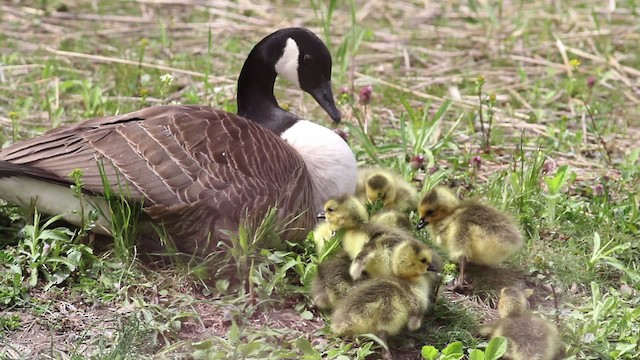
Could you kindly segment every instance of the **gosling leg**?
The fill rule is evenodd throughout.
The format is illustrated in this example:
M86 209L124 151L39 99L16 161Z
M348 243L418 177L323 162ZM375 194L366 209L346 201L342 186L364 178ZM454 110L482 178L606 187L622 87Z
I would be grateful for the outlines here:
M393 360L393 356L390 349L389 348L387 338L388 340L388 335L385 330L379 334L379 338L383 341L386 347L385 347L383 351L382 358L384 360Z
M462 256L459 261L459 275L455 282L454 282L453 286L448 287L449 290L454 291L460 293L462 293L471 286L466 282L465 277L465 270L467 259L465 256Z

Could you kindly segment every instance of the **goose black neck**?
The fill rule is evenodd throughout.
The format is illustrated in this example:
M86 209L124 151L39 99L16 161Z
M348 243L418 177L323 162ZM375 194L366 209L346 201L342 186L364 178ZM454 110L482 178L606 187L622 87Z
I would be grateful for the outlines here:
M269 64L264 61L262 56L259 56L259 51L254 50L250 54L242 68L238 81L237 96L238 115L246 118L257 123L266 128L280 135L295 123L299 118L295 115L281 108L276 101L274 94L274 84L277 75L274 68L274 64Z

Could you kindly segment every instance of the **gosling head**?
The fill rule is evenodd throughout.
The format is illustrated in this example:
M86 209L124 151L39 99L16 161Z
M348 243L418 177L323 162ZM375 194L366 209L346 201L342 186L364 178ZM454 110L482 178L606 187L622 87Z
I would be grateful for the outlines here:
M420 220L416 228L420 230L431 223L436 223L448 216L453 212L455 208L459 205L460 201L452 191L446 187L442 186L439 186L426 193L418 205L418 213Z
M368 213L366 207L352 195L345 194L340 196L329 199L324 205L324 211L317 215L318 218L325 218L332 231L337 231L341 229L348 229L357 227L362 225L368 221Z
M498 304L498 311L501 318L523 314L527 309L528 303L527 299L531 296L533 292L531 289L521 290L515 287L506 287L501 290L500 298Z
M384 172L381 172L370 175L366 180L365 187L366 198L372 203L379 201L380 199L386 207L396 199L396 188L392 176Z
M395 275L402 278L414 278L425 274L430 271L436 271L436 268L433 263L433 256L431 250L424 244L418 241L405 241L395 250L392 260L392 267Z

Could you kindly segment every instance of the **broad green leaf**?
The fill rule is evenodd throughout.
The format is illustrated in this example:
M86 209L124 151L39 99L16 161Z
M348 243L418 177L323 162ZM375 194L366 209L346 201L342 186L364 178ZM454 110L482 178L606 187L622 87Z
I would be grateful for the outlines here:
M485 354L483 351L476 349L472 349L469 353L469 360L485 360Z
M423 359L428 360L436 360L440 353L438 349L437 349L433 346L429 345L425 345L424 347L423 345L421 352Z
M207 350L212 348L213 346L213 342L211 339L207 339L209 340L206 340L194 343L191 344L191 347L198 350Z
M313 314L310 311L306 310L301 313L300 314L301 317L306 320L311 320L313 318Z
M29 285L34 288L37 284L38 276L38 269L36 268L31 268L30 271Z
M254 355L254 356L259 354L256 354L256 351L263 347L263 343L262 345L259 341L253 341L246 344L241 345L239 348L241 353L245 356Z
M552 195L558 194L561 189L566 183L569 175L568 170L568 165L562 165L557 169L554 177L548 177L544 179L548 189L549 193Z
M485 358L488 360L496 360L501 358L505 353L507 349L507 339L501 336L497 337L493 337L485 350Z
M232 321L232 324L229 331L229 339L231 342L232 343L238 343L238 342L240 338L240 331L235 321Z
M297 347L301 350L304 355L312 357L314 359L320 359L320 355L317 350L314 349L312 345L307 339L300 337L295 342Z
M444 349L442 350L442 354L444 355L457 357L458 360L464 356L463 349L463 345L461 342L457 341L450 344Z
M227 290L229 286L229 281L226 279L219 279L221 280L217 280L215 284L217 290L222 293L226 293Z
M75 250L70 251L67 257L69 261L75 265L76 268L81 262L82 254L82 252L78 250L73 249Z

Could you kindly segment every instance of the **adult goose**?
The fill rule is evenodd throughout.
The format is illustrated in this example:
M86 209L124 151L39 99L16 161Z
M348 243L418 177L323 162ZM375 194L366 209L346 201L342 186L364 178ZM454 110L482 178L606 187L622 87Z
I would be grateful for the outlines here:
M309 30L301 28L287 28L268 35L253 48L245 62L238 80L237 99L239 116L212 107L179 105L150 107L127 114L90 119L75 125L57 128L35 138L12 145L0 151L0 197L19 206L28 206L34 201L41 212L64 215L68 222L80 224L79 202L69 189L69 173L81 168L89 205L107 208L102 196L104 189L99 168L103 168L111 188L127 197L130 202L139 202L152 221L163 226L179 251L190 253L203 249L204 240L209 244L208 252L244 221L260 221L270 207L277 207L279 219L284 220L300 215L292 225L309 230L324 202L336 194L354 192L357 179L356 161L352 151L342 138L330 129L299 117L279 107L273 93L276 76L280 75L312 96L336 123L340 121L340 114L334 103L330 80L332 62L330 54L323 42ZM109 233L109 220L102 218L95 231Z

